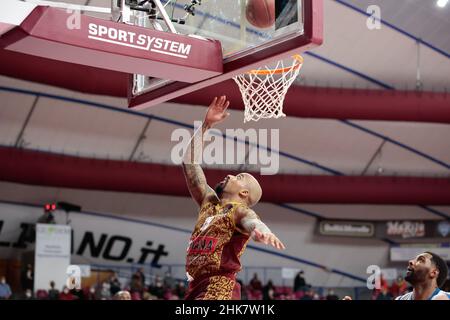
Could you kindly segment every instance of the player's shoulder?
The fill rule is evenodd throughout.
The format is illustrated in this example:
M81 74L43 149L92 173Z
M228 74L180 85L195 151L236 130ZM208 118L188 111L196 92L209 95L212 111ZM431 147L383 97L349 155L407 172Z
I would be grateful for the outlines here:
M396 296L395 300L412 300L412 296L413 292L409 292L405 294L397 297Z
M216 204L220 202L220 200L215 190L209 186L208 185L206 195L204 201L204 203L209 203Z
M250 217L259 219L259 217L257 213L252 209L246 205L245 204L237 203L236 202L234 213L235 211L235 216L242 218L247 217L245 218L249 218Z
M442 290L431 299L433 300L450 300L450 293L448 292L442 291Z
M209 187L210 190L208 192L200 206L200 210L201 210L207 207L214 206L220 203L220 200L215 191L211 188Z

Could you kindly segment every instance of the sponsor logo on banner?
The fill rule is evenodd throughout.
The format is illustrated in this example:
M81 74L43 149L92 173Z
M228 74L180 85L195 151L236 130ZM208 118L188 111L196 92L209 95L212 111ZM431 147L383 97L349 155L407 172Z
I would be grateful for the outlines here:
M147 35L106 26L93 23L89 23L88 30L88 38L96 41L100 41L122 46L148 51L180 58L187 59L191 51L191 45L158 37L154 37Z
M370 237L374 236L375 229L375 225L370 222L342 221L330 221L322 220L319 224L319 233L322 235L339 236L362 237Z
M70 245L70 251L74 257L76 255L88 260L97 259L96 260L110 263L115 262L117 263L122 262L143 264L150 263L154 267L160 267L160 260L169 255L165 244L156 242L152 239L147 238L147 233L144 237L130 236L113 232L104 232L101 227L95 227L95 231L89 229L93 226L86 223L88 230L79 230L82 228L76 228L73 233ZM4 248L25 249L31 246L34 241L32 237L28 236L34 228L35 224L21 222L14 219L10 219L8 224L13 225L12 229L17 231L13 234L9 232L9 241L3 241L3 229L5 226L5 221L0 219L0 251ZM36 233L45 237L56 236L60 237L64 235L70 236L71 232L70 228L59 228L53 225L39 224L36 227ZM61 255L59 247L59 242L50 246L45 247L45 252L37 251L39 255Z
M399 236L405 239L410 238L414 238L425 237L425 222L407 221L390 221L386 223L386 234L389 236Z

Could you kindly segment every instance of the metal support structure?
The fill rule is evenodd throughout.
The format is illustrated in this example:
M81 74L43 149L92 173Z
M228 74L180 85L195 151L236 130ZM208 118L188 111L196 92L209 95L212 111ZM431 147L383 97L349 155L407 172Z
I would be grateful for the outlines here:
M159 12L162 16L167 26L171 32L176 34L177 32L170 18L160 0L152 0L156 5L157 9L158 7Z
M246 139L246 141L245 145L248 146L244 159L244 163L239 166L239 171L245 170L243 169L247 167L247 165L252 146L248 143L248 139Z
M135 3L134 4L129 0L111 0L111 9L114 21L120 21L126 23L147 27L152 26L155 30L164 31L158 20L158 15L161 15L163 20L170 32L177 34L178 33L175 28L170 17L167 13L164 6L160 0L151 0L143 1L139 4Z
M129 24L137 25L143 27L152 27L154 30L165 31L158 20L157 15L161 14L164 21L169 29L173 33L177 33L177 32L172 22L160 0L150 0L143 4L141 10L133 10L129 3L129 0L119 0L120 2L118 6L117 0L111 0L112 13L114 21L118 21ZM143 92L145 88L149 88L151 86L151 82L156 82L155 86L163 86L166 82L162 82L158 79L154 79L144 75L135 74L133 77L133 86L132 90L134 94Z
M146 132L148 128L151 121L151 118L148 118L144 127L136 142L136 143L128 159L128 161L133 161L133 159L138 148L141 144L146 138Z
M246 6L246 1L242 0L240 2L241 13L240 20L241 18L240 29L240 39L242 43L246 43L246 38L247 32L246 30L247 24L242 22L246 21L245 20L246 12L247 4Z
M15 148L19 148L22 146L23 142L23 135L25 130L36 107L38 101L40 97L39 95L36 95L32 105L30 109L19 133L16 139L14 146Z
M361 174L361 176L364 176L372 164L375 159L381 152L382 148L387 141L386 139L382 139L384 140L382 142L374 153L369 161L365 167Z
M416 74L416 90L422 90L423 88L423 84L421 80L420 60L420 53L421 55L420 48L420 40L419 40L416 42L417 46L417 55Z

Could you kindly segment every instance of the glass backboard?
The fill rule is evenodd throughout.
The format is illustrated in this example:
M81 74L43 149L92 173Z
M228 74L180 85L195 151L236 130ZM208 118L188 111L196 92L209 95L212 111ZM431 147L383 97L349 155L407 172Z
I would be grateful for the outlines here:
M302 0L256 0L251 1L245 0L202 0L201 5L195 6L195 16L189 15L186 20L186 24L176 25L177 31L186 34L193 34L209 38L221 40L224 60L227 61L246 54L282 37L303 33ZM170 15L176 17L185 17L184 5L178 1L177 3L169 6ZM252 6L250 4L259 1L260 5ZM258 22L260 26L252 25ZM185 4L191 2L185 0Z
M222 46L224 73L220 76L196 84L178 83L174 81L135 75L130 83L129 93L130 107L144 107L165 101L165 95L169 100L179 89L181 94L188 92L188 87L193 86L191 91L223 81L248 70L260 67L271 61L278 60L316 45L320 45L322 38L322 0L171 0L160 0L168 17L172 20L173 26L178 33L203 38L219 40ZM131 22L143 26L171 32L154 4L155 14L131 9ZM129 3L134 0L121 0Z

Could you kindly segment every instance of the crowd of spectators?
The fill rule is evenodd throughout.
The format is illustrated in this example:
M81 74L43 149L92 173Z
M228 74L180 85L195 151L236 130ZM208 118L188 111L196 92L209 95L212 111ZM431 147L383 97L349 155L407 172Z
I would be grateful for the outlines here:
M374 300L391 300L395 298L408 292L409 288L408 283L404 279L404 278L400 276L394 281L390 284L381 274L380 279L380 288L373 291L372 298Z
M184 298L186 292L187 282L175 279L168 271L163 277L157 276L147 279L142 268L136 271L126 283L121 283L117 275L113 274L108 280L100 282L90 287L85 287L81 290L69 290L65 285L60 292L55 286L55 282L51 281L48 288L39 290L33 293L33 274L31 265L28 265L22 274L22 292L18 295L14 295L4 276L0 277L0 299L28 299L51 300L178 300ZM332 289L316 291L313 287L306 282L303 271L299 271L295 277L292 286L275 286L270 279L264 285L256 272L247 285L238 280L241 286L241 300L337 300L342 299ZM406 281L401 276L390 283L381 275L380 282L380 288L373 290L372 300L390 300L405 293L410 289ZM449 281L447 281L445 290L448 291Z
M179 281L173 278L168 271L164 277L157 276L150 280L150 284L146 285L147 281L143 269L139 269L132 275L130 280L122 284L117 275L113 274L109 279L95 284L89 287L84 287L80 290L74 289L70 290L65 285L60 292L55 286L55 282L51 281L48 289L39 289L33 296L33 291L27 288L22 295L16 296L16 298L21 299L56 300L176 300L184 298L186 286L184 281ZM0 299L7 299L11 297L12 293L10 288L3 290L9 293L1 296L3 288L0 284ZM2 280L6 281L3 276Z

